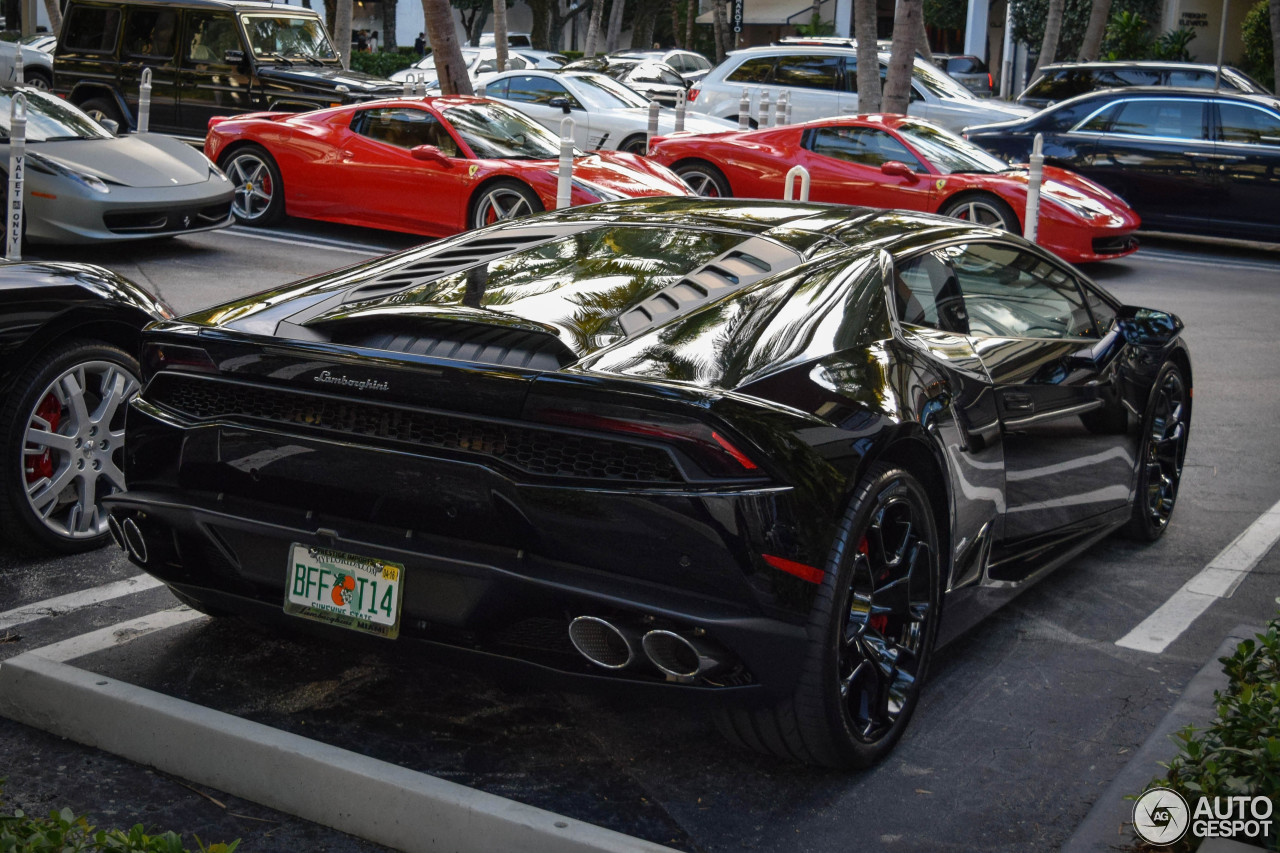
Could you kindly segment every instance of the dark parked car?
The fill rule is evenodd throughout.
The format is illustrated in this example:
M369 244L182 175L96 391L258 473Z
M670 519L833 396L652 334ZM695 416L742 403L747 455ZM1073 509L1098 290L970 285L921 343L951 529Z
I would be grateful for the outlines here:
M638 58L663 62L674 69L690 84L704 78L712 67L712 63L705 57L698 53L681 49L659 50L627 49L615 52L612 56L630 58Z
M54 90L96 118L114 120L122 130L136 127L140 81L144 67L153 70L150 129L203 139L209 117L262 110L301 111L400 94L402 85L342 68L320 16L306 7L230 0L69 0L55 55Z
M663 62L627 57L601 56L575 61L564 66L565 70L591 71L605 74L635 90L649 99L668 107L675 107L680 93L686 92L688 84L675 69Z
M523 662L545 680L586 681L720 702L731 738L782 756L842 767L866 765L887 753L912 715L936 642L1115 529L1149 541L1163 533L1175 502L1191 416L1191 366L1177 317L1123 305L1056 257L1008 233L923 214L759 200L652 199L602 204L503 223L151 327L143 347L145 389L129 410L128 492L110 497L111 516L128 532L132 559L196 608L313 628L336 642L377 636L483 662Z
M1274 97L1188 89L1145 88L1106 90L1073 98L1021 121L967 128L966 137L1010 162L1026 162L1036 133L1044 133L1045 162L1082 174L1121 196L1141 216L1145 230L1191 233L1280 242L1280 102Z
M980 57L972 55L933 54L933 59L935 64L973 93L982 97L991 97L994 93L994 84L993 77L986 64Z
M100 546L108 539L108 519L100 504L106 496L124 488L123 461L126 404L139 389L137 354L139 331L147 323L173 316L166 307L141 289L106 269L83 264L57 263L0 263L0 542L63 552L79 551Z
M1153 61L1103 62L1056 63L1044 67L1016 100L1022 105L1040 108L1083 94L1102 89L1141 86L1165 86L1183 88L1214 89L1218 66L1192 63ZM1263 86L1233 67L1223 66L1219 80L1220 90L1257 94L1270 94Z

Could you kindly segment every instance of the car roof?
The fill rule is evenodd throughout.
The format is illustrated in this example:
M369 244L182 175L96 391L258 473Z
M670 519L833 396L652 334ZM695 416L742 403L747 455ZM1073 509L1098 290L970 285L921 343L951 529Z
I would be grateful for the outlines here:
M1116 100L1135 97L1178 97L1202 100L1218 99L1251 102L1280 109L1280 98L1274 95L1266 95L1228 90L1213 90L1189 87L1153 86L1141 86L1139 87L1120 87L1097 90L1081 94L1053 105L1052 110L1064 105L1088 99L1107 100Z
M265 12L286 12L290 14L306 14L318 17L318 13L304 6L295 6L285 3L259 2L255 0L165 0L161 2L154 0L93 0L94 5L145 6L149 7L162 6L179 6L193 8L228 9L238 11Z
M1092 69L1102 70L1118 68L1146 68L1154 70L1204 70L1213 71L1218 67L1214 64L1173 61L1147 60L1117 61L1100 61L1083 62L1059 62L1041 67L1040 72L1063 69ZM1233 66L1223 65L1224 69L1236 70Z

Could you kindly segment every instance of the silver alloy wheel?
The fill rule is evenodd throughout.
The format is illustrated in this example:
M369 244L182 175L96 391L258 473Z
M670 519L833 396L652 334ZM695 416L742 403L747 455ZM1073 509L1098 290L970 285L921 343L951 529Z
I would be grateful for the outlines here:
M121 465L125 435L125 404L140 390L140 382L131 372L108 360L95 360L72 366L46 387L28 417L21 462L26 478L26 498L33 512L53 534L66 539L88 539L107 533L107 516L100 512L100 498L126 488Z
M700 168L692 167L680 171L679 175L684 181L698 196L716 198L724 196L716 176Z
M506 186L497 186L485 192L477 202L473 224L477 229L502 221L530 215L535 212L527 197L516 189Z
M37 74L33 74L29 78L24 80L25 84L36 90L44 92L50 91L50 85L47 79L43 75Z
M235 155L229 163L226 172L234 187L234 195L232 209L235 216L245 221L253 221L264 217L270 207L276 191L270 168L260 156L250 152L244 152Z
M973 198L948 208L946 215L974 224L986 226L1008 231L1015 230L1007 220L1004 212L991 202L978 198Z

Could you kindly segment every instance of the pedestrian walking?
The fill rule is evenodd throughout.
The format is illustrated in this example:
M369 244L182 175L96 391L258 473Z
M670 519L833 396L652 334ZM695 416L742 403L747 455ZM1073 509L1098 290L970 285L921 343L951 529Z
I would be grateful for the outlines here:
M378 31L372 31L368 39L368 47L371 52L376 53L379 49L379 35Z
M420 32L415 40L413 47L415 53L420 57L425 57L426 53L426 48L425 33Z

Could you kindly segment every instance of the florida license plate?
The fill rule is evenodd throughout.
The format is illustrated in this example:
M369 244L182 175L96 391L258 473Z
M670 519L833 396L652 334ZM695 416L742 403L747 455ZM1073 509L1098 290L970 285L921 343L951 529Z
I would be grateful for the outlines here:
M396 638L399 632L403 565L375 558L295 543L291 545L284 610L288 614L387 638Z

